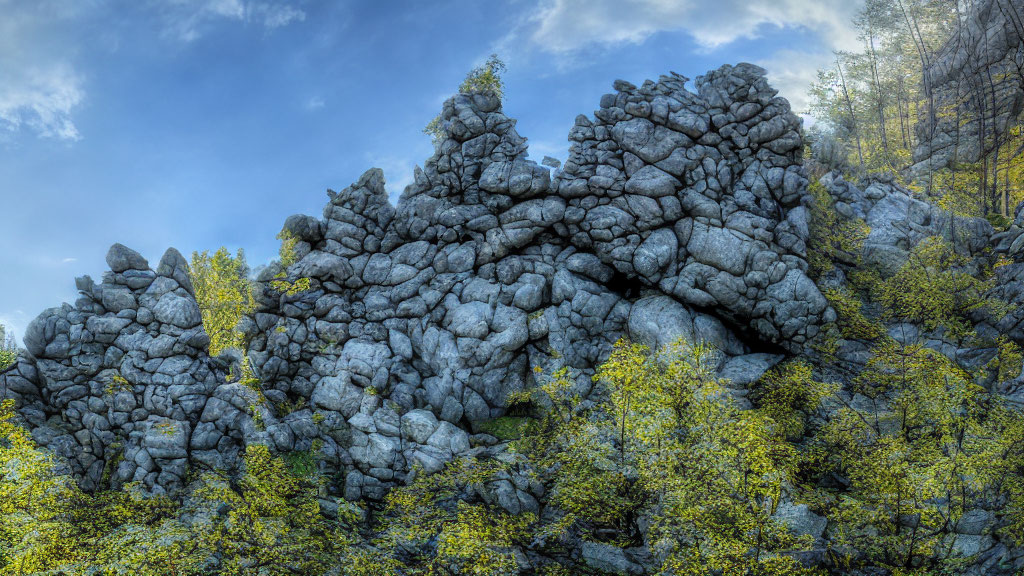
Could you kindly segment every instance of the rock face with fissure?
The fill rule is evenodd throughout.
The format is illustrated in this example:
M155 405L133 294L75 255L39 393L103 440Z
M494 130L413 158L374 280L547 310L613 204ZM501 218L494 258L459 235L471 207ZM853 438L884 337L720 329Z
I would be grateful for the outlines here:
M177 489L188 467L232 470L246 444L264 443L281 452L315 450L323 471L337 474L345 497L379 499L417 465L429 473L488 437L473 435L483 423L505 413L510 395L533 385L533 369L555 362L580 369L579 391L586 394L593 369L622 336L654 347L679 338L710 343L720 350L720 372L741 385L753 381L782 358L772 353L750 354L749 341L776 351L800 352L835 314L805 272L808 217L798 120L755 65L725 66L696 80L694 94L677 74L637 87L619 80L591 119L580 115L570 133L570 155L561 171L528 160L526 143L492 94L461 94L444 103L441 140L395 207L388 202L382 171L373 169L330 199L321 219L297 214L287 219L284 230L296 240L294 265L269 267L259 278L259 310L242 321L250 366L261 390L229 381L231 355L210 359L184 260L172 249L154 272L138 254L116 245L107 260L112 270L99 285L80 279L81 300L46 312L30 326L17 370L0 377L0 394L13 398L36 439L68 458L84 487L138 480L155 491ZM506 500L532 510L539 495L510 482ZM309 278L308 290L288 290L291 281Z

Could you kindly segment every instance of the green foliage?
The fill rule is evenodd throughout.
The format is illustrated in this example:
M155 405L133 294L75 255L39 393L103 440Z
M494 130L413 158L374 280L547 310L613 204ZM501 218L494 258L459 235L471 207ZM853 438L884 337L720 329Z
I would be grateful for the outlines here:
M837 543L859 551L866 556L861 563L898 570L926 567L956 566L945 544L958 518L978 499L997 495L1008 468L1014 468L1003 445L1011 419L1003 408L949 359L923 346L904 346L889 340L878 345L866 369L858 378L853 389L866 399L861 402L849 402L834 415L822 437L826 468L849 480L850 489L839 498L829 516L834 522ZM1019 438L1019 426L1012 437Z
M836 313L837 317L837 323L844 338L849 339L875 340L885 335L885 330L881 323L875 320L868 319L862 312L862 303L858 298L842 288L836 289L827 289L822 292Z
M633 535L632 523L639 496L621 461L621 453L613 443L614 430L606 413L591 414L576 389L574 377L568 368L561 367L548 376L538 371L538 386L528 393L530 401L543 408L544 416L532 427L528 428L522 438L513 444L513 450L524 455L544 474L549 490L549 501L563 516L552 525L545 528L546 533L562 534L572 527L582 531L585 538L592 538L598 530L611 529L624 540Z
M908 260L895 275L883 282L879 290L880 300L891 316L919 323L929 330L943 328L957 338L971 333L970 313L983 310L998 319L1007 312L1005 303L986 296L986 292L994 285L994 279L978 279L965 269L970 259L956 253L942 238L932 237L921 241L911 252Z
M835 145L812 147L814 161L860 175L885 172L900 177L915 175L918 180L901 182L937 201L942 208L963 216L986 216L995 212L1008 217L1022 196L1021 178L1024 173L1024 139L1020 110L998 106L996 94L1019 90L1019 74L1006 72L1011 66L995 57L966 67L957 74L935 76L931 56L951 47L971 45L977 30L968 25L967 10L961 3L923 0L866 0L853 21L862 44L859 50L838 52L833 63L819 71L817 81L812 85L810 110L817 120L811 132ZM930 162L924 162L912 152L923 147L935 150ZM918 169L908 170L917 161Z
M513 440L519 438L523 435L524 428L530 424L531 419L522 417L508 416L503 416L484 423L480 427L480 431L493 436L503 441Z
M1020 375L1022 367L1024 363L1024 352L1019 345L1009 339L1004 335L1000 335L995 343L998 353L985 367L994 372L997 382L1003 382L1015 378Z
M6 327L0 323L0 370L4 370L14 364L17 360L17 349L14 344L13 337L6 332Z
M808 416L819 407L822 401L836 392L837 387L814 380L811 366L803 361L795 360L771 369L760 380L755 390L754 398L759 407L759 411L777 424L781 432L788 438L797 440L805 434Z
M118 491L83 492L61 469L54 457L36 446L28 434L14 422L13 403L0 404L0 575L25 576L32 574L167 576L258 575L325 574L338 563L353 541L350 526L356 514L347 507L340 507L340 523L321 516L316 485L291 473L283 459L273 457L265 446L250 446L245 453L245 471L236 481L212 475L205 476L183 506L164 496L144 496L138 486L131 484Z
M483 65L475 68L469 72L459 88L459 92L469 94L474 93L489 92L494 94L502 100L504 96L504 83L500 75L506 70L506 66L497 54L491 54Z
M4 350L0 350L0 370L6 369L12 365L17 361L17 355L15 351Z
M364 574L370 568L379 569L382 574L392 573L397 567L394 555L400 551L414 551L410 574L438 574L494 576L519 574L512 546L528 544L530 526L537 522L535 516L529 513L513 516L493 504L468 501L467 487L485 484L504 468L499 462L461 459L448 464L442 472L431 475L420 475L408 486L394 490L386 498L383 534L377 544L378 554L361 554L352 561L357 565L353 573Z
M491 54L483 65L473 68L467 75L459 87L459 92L464 94L481 93L491 93L497 96L500 100L504 100L504 82L501 76L507 67L497 54ZM423 132L431 137L436 144L444 135L443 128L441 124L441 115L435 117L424 127Z
M810 206L811 216L809 231L810 237L808 243L808 261L812 275L818 277L831 270L836 262L852 265L859 264L862 245L871 230L863 220L842 218L834 209L834 202L825 187L816 180L808 188L812 201Z
M283 230L276 236L281 242L279 249L279 261L283 270L274 277L270 284L271 288L277 292L292 296L308 291L313 286L309 277L291 278L287 275L287 268L299 260L296 246L300 240L289 231Z
M329 520L321 515L315 487L290 472L285 462L272 456L266 446L250 445L245 452L245 471L235 487L224 479L208 475L197 494L202 505L212 512L216 506L217 518L199 532L197 540L209 551L219 551L223 556L222 571L227 574L323 574L329 571L346 545L351 543L351 535L342 524ZM342 522L353 522L355 517L342 515Z
M297 478L307 478L313 476L317 471L317 466L315 456L312 451L293 451L284 455L283 459L290 473Z
M233 258L225 247L221 247L210 256L209 251L193 252L189 268L191 278L203 319L203 325L210 338L210 355L216 355L228 348L243 348L243 337L236 327L241 318L255 309L249 270L243 251L239 249Z
M729 574L802 574L808 572L784 552L807 546L771 517L795 471L798 454L785 440L776 422L762 412L739 409L721 381L714 377L713 351L703 345L693 346L680 342L647 356L642 347L621 343L598 372L598 378L610 387L615 414L622 433L626 464L635 468L651 502L651 525L648 536L655 551L663 555L662 573L682 575Z
M132 392L134 388L131 383L126 380L120 373L113 373L110 377L108 382L104 388L105 395L114 395L121 392Z
M14 422L13 402L0 402L0 552L0 574L21 576L59 570L68 574L83 574L89 569L104 563L109 549L116 544L115 532L119 530L148 531L169 517L174 510L173 502L163 497L144 498L130 486L125 491L101 492L92 495L82 492L69 477L63 474L55 459L49 454L39 449L29 435Z

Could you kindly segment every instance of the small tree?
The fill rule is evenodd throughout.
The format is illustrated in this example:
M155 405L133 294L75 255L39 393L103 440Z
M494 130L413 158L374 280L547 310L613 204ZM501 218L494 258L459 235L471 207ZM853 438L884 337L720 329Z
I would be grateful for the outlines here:
M472 486L484 486L504 470L501 462L463 458L449 463L442 471L432 475L418 474L416 480L407 486L393 490L386 498L382 537L377 543L378 553L357 555L350 560L356 567L347 572L358 575L389 575L394 573L395 556L412 556L413 574L431 574L487 576L515 575L519 573L512 548L516 545L526 546L529 542L530 528L538 519L531 513L511 515L496 504L469 500Z
M971 332L970 313L977 311L985 311L998 319L1008 311L1006 303L990 297L985 294L995 284L993 279L979 279L967 272L968 258L956 253L950 245L940 237L930 237L921 241L912 250L908 260L895 275L884 281L880 289L880 299L891 316L920 323L927 329L945 328L952 336L961 337Z
M627 466L635 469L650 501L649 543L663 556L662 573L683 575L726 574L801 574L806 572L793 557L781 553L807 545L773 518L785 486L792 484L798 460L794 447L785 441L783 428L768 415L755 410L741 410L714 372L713 349L680 341L648 356L641 347L620 342L610 359L598 369L597 379L609 386L613 408L630 450L625 451Z
M864 554L867 565L884 567L897 571L920 567L953 568L949 545L959 517L979 500L995 501L1000 493L1008 495L1014 504L1007 509L1014 522L1020 519L1020 483L1015 480L1021 465L1019 414L1004 408L997 399L972 382L970 376L942 354L919 345L903 346L889 339L878 345L864 372L856 378L853 391L867 398L865 403L848 404L834 415L823 433L826 468L849 480L850 488L837 502L831 514L835 540Z
M242 334L235 328L243 316L253 311L255 307L248 267L243 250L239 249L233 258L226 248L221 247L211 255L208 251L193 252L189 268L191 278L203 319L203 325L210 338L210 354L215 355L230 347L242 348Z
M293 296L309 290L313 281L307 277L288 277L287 268L299 261L299 254L296 247L301 240L289 230L283 230L275 237L281 241L279 249L279 262L282 269L270 282L270 286L274 291L288 295Z
M0 370L6 369L14 363L17 359L17 348L14 342L13 335L7 333L6 327L0 323Z
M504 101L504 84L501 74L506 70L506 66L497 54L491 54L485 63L471 70L459 87L459 92L467 94L487 92L492 93ZM441 116L438 115L430 121L423 130L425 134L429 135L436 144L444 135L443 128L441 124Z

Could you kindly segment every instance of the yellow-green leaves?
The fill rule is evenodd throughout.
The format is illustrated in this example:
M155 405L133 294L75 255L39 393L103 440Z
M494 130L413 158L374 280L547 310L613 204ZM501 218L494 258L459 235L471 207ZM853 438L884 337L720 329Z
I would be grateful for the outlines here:
M39 449L25 431L14 422L13 403L0 403L0 551L0 575L22 575L59 571L68 574L83 574L87 570L104 563L111 549L122 538L119 532L131 528L148 531L150 526L167 517L174 508L169 500L161 497L141 498L129 487L123 491L88 494L81 491L69 476L65 475L51 455Z
M210 355L216 355L228 348L243 348L242 336L236 329L239 320L255 308L251 282L248 277L249 271L243 252L240 248L233 258L225 247L221 247L212 254L207 251L193 253L189 268L191 278L203 319L203 325L210 339Z
M956 253L942 238L932 237L921 241L911 252L908 260L895 275L883 282L880 291L880 299L892 316L919 323L929 330L944 328L953 336L966 336L972 329L968 314L977 310L984 310L997 318L1006 314L1006 304L986 296L985 292L992 286L992 280L979 280L964 270L970 259Z
M311 288L311 279L307 277L297 278L288 278L287 268L299 260L299 256L296 247L300 239L288 230L283 230L276 236L281 242L279 249L279 261L283 270L279 273L275 277L270 283L271 288L276 291L291 296L307 291Z
M481 461L465 458L452 462L441 472L431 475L420 475L408 486L394 490L387 496L382 536L376 546L385 553L359 555L353 561L356 574L366 574L369 567L379 566L383 575L395 568L393 553L414 550L419 551L407 574L509 575L518 574L513 546L526 544L537 519L532 513L513 515L493 504L469 500L468 495L477 486L481 487L498 479L507 465L496 461Z
M86 494L61 470L53 456L37 448L26 432L14 423L12 403L0 404L0 575L65 574L72 576L95 574L143 576L206 576L211 574L245 576L322 575L340 563L352 540L349 524L355 520L351 510L342 506L339 521L326 519L320 512L315 485L291 475L282 459L272 456L266 446L250 446L245 453L245 471L234 484L226 478L207 475L183 504L162 496L145 496L138 487L130 484L119 490Z
M622 455L622 467L635 470L652 512L648 536L657 552L663 555L662 573L704 575L710 571L725 574L796 574L804 571L792 557L778 554L801 544L771 517L794 473L798 459L794 448L786 442L779 423L764 413L739 408L725 385L714 376L715 351L703 345L693 346L681 341L648 356L643 348L620 341L608 362L599 369L597 378L608 386Z
M492 93L502 100L504 96L504 83L501 75L507 67L497 54L491 54L484 64L471 70L460 85L459 92L464 94L481 93ZM432 119L423 130L425 134L429 135L435 143L443 136L440 115Z
M17 360L17 348L14 342L13 336L7 333L6 327L0 323L0 372L14 364Z
M813 377L811 366L804 361L791 361L770 370L762 377L755 392L760 411L775 422L780 432L790 439L799 439L805 432L807 416L817 408L825 398L835 393L836 386L816 381Z
M822 438L826 444L830 469L847 480L851 486L832 511L837 541L866 553L869 564L895 569L916 567L922 559L947 561L948 551L940 546L956 521L978 498L991 493L993 473L1003 459L993 451L1002 433L993 418L999 406L947 357L922 346L903 346L890 340L879 344L865 371L857 379L853 391L858 393L832 418Z
M833 200L824 186L816 180L808 188L811 200L810 238L808 242L808 261L813 278L832 270L835 261L853 265L859 263L861 249L870 229L863 220L842 218L835 210Z

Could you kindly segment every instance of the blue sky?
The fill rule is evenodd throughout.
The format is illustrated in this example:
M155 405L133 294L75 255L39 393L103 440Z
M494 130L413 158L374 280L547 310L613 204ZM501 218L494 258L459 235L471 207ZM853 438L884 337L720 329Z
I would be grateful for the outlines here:
M413 166L431 155L430 139L420 132L469 70L495 51L507 62L505 110L531 144L531 158L566 157L568 131L577 113L590 114L617 77L637 84L671 70L692 77L725 63L748 61L765 66L774 84L801 110L806 104L805 91L817 68L828 64L833 49L858 46L849 22L859 3L846 0L483 0L424 1L202 0L0 0L0 311L0 321L18 334L42 309L76 299L73 278L86 273L100 279L108 246L117 241L137 249L154 265L169 245L188 255L194 250L243 247L253 267L276 256L276 234L288 214L321 214L327 188L343 189L369 167L382 167L394 199L411 180Z

